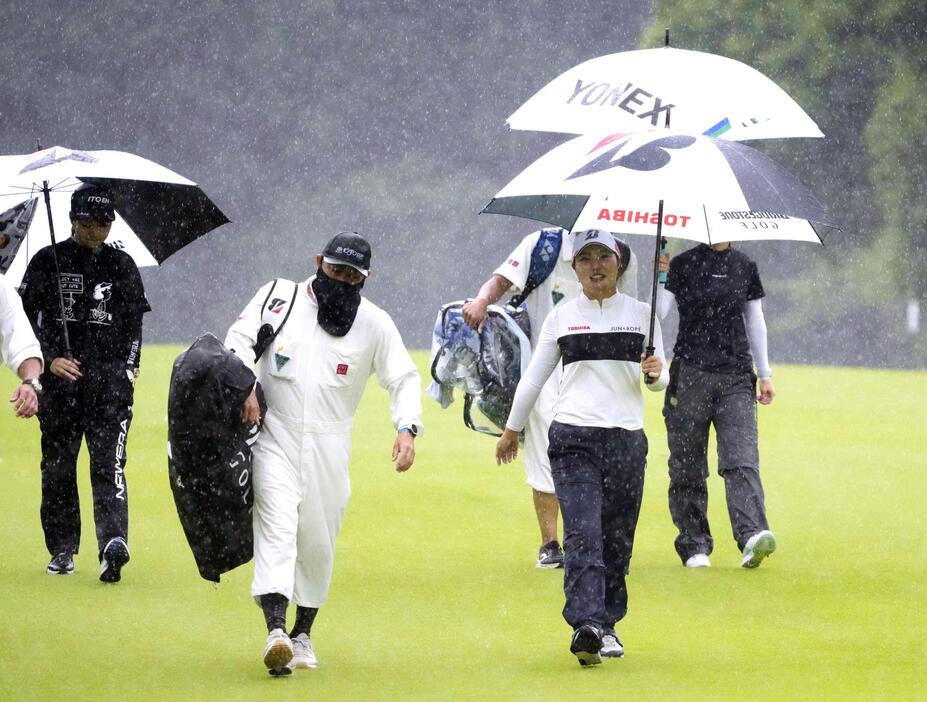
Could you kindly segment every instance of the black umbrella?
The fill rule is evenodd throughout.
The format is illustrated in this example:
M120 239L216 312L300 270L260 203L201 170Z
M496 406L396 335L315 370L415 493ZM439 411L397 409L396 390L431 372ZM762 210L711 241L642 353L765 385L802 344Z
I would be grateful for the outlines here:
M4 211L0 216L0 271L15 283L20 280L30 257L39 249L53 242L55 231L69 231L70 194L82 183L92 183L108 188L114 197L117 216L106 244L125 250L140 267L160 264L178 250L229 220L196 184L174 172L149 160L129 153L113 151L76 151L57 146L30 154L0 157L0 206ZM45 200L47 217L35 216L39 197Z

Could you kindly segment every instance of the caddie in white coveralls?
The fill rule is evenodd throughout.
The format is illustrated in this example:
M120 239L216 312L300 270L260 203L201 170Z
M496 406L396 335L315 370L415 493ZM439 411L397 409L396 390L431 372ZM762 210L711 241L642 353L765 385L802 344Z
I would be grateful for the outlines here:
M266 397L267 411L254 452L254 575L251 592L264 611L269 634L264 651L264 663L273 675L289 674L295 668L315 667L317 662L309 637L317 610L327 600L336 541L350 493L349 468L353 419L370 374L376 372L379 384L390 392L392 421L398 432L391 453L397 472L409 469L414 461L414 437L421 432L420 377L389 314L359 295L369 273L370 245L354 231L336 234L317 257L318 273L300 284L288 319L258 362L256 373ZM254 368L254 346L270 284L259 290L229 330L225 342L248 366ZM260 415L254 391L243 407L243 419L253 421ZM286 608L291 598L297 605L296 624L286 634Z

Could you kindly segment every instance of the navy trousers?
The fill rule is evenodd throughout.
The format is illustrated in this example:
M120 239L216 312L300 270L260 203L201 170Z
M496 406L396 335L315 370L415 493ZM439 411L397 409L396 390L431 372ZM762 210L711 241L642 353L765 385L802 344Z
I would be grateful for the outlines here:
M641 506L648 445L644 430L630 431L618 428L583 427L552 422L549 432L549 453L553 479L562 517L564 534L564 619L575 629L584 624L593 624L607 632L626 615L628 595L626 584L636 527Z

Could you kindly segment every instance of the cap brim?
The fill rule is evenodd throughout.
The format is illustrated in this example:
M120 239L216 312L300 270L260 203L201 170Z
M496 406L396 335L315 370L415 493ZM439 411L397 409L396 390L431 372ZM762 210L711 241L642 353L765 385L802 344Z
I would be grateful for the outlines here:
M613 253L619 256L620 260L620 254L617 250L617 245L613 247L601 241L597 240L598 241L592 241L585 243L581 246L573 251L573 256L574 258L582 251L586 248L596 245L600 246L607 249Z
M71 219L78 220L93 219L102 222L112 223L115 219L115 213L111 211L88 211L71 212L70 215Z
M323 256L323 261L333 265L346 265L358 271L366 277L369 277L369 270L360 267L351 262L329 256Z

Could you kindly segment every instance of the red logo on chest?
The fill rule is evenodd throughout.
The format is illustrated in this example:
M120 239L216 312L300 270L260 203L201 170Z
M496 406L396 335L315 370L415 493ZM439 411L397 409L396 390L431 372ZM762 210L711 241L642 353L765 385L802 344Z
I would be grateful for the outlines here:
M346 376L348 373L349 366L346 364L338 364L336 367L336 375Z

